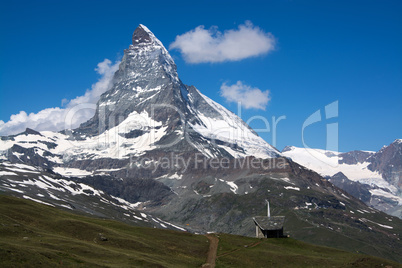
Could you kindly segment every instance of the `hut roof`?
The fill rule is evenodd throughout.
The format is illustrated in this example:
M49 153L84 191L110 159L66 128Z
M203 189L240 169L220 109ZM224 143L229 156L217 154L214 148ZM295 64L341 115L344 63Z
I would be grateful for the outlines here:
M283 216L273 216L269 217L265 216L257 216L253 217L254 222L258 225L260 229L265 230L275 230L282 229L284 224L285 217Z

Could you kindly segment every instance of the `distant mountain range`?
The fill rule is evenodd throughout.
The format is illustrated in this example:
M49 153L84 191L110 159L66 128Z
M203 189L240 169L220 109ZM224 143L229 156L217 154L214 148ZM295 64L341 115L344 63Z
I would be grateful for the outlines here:
M267 143L236 115L204 95L193 86L184 85L178 77L175 63L161 42L143 24L134 31L131 45L124 52L124 57L113 79L113 86L100 97L94 117L76 129L58 132L27 130L20 134L0 137L0 188L2 192L65 209L123 221L136 225L144 225L203 233L213 231L251 236L255 234L252 217L266 214L265 199L270 199L272 214L285 216L285 233L307 242L375 255L402 262L402 245L399 237L402 232L402 221L369 206L333 184L316 172L289 158L289 150L282 153ZM384 150L382 156L373 154L373 170L368 170L369 174L393 174L394 170L383 164L390 155ZM396 177L381 181L382 191L390 190Z
M314 149L291 147L285 147L282 152L283 155L289 157L294 161L326 177L335 185L346 191L367 204L402 219L402 140L398 139L389 145L384 147L377 152L359 151L354 151L342 153Z

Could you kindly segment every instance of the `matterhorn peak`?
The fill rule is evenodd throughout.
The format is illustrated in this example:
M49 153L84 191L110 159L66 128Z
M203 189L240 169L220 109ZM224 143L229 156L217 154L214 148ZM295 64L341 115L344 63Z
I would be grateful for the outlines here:
M100 97L94 117L75 130L77 135L94 137L101 134L108 136L107 146L117 146L116 152L123 153L118 157L129 157L129 155L140 155L147 151L156 153L177 152L199 152L208 157L230 156L236 158L251 156L262 158L278 157L280 153L261 138L245 123L237 116L212 100L205 96L194 87L184 85L179 78L176 65L164 46L146 26L140 24L135 30L132 37L132 44L126 49L118 70L113 77L114 85ZM111 136L120 138L109 140ZM146 146L141 141L145 141Z
M158 40L155 36L145 25L141 24L139 24L139 25L135 30L132 36L132 43L134 47L138 47L150 45L155 45L163 47L163 45L160 40Z

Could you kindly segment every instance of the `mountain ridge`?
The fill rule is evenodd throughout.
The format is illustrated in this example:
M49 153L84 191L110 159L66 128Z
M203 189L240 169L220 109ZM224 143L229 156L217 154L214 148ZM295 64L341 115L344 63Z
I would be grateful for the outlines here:
M383 146L378 152L363 151L357 150L344 153L324 151L326 150L300 148L288 146L283 149L282 153L293 160L329 178L329 180L339 187L349 192L356 192L355 197L364 199L367 204L395 216L402 218L402 144L401 139L397 139L387 146ZM342 173L345 178L341 179L338 173ZM364 191L364 197L360 196Z

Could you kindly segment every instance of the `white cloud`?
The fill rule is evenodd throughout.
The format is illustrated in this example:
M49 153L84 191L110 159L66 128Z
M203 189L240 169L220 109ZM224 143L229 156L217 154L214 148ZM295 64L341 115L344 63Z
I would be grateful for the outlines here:
M236 61L251 57L258 56L272 51L275 47L275 37L270 33L266 33L258 27L253 25L250 21L246 21L244 25L239 25L238 29L227 30L223 33L217 30L217 27L213 27L208 30L204 29L204 26L200 26L190 31L176 37L175 41L170 45L170 49L179 49L187 63L194 63L217 62L232 61Z
M229 102L240 103L243 107L247 109L252 108L265 110L267 105L270 100L269 91L261 91L260 89L249 86L244 84L240 81L237 81L237 83L232 85L228 85L225 83L222 84L220 90L221 95Z
M53 108L49 108L42 110L37 113L31 113L28 115L25 111L21 111L17 114L11 115L10 120L6 122L0 120L0 135L9 135L19 133L23 131L27 128L31 128L38 131L59 131L64 129L67 127L75 128L92 117L95 112L95 105L102 93L111 88L113 75L118 68L119 62L112 64L111 60L106 59L97 65L96 72L102 76L100 78L96 83L92 85L90 90L87 90L83 96L79 96L69 101L64 99L62 101L62 105L66 104L64 108L57 107Z

